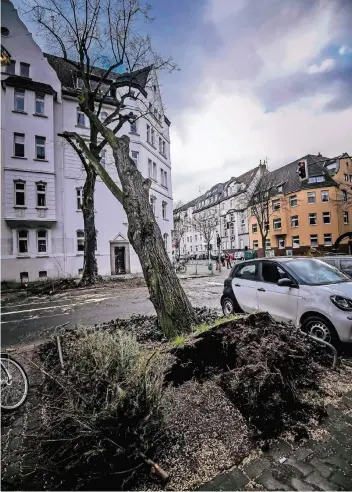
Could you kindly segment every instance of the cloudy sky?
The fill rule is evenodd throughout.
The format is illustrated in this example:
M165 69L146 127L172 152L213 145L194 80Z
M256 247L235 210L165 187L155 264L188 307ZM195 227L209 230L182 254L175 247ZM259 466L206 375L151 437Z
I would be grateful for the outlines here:
M165 56L172 55L181 70L170 75L162 75L161 82L167 116L172 122L171 149L174 200L190 200L216 183L237 176L259 164L260 159L267 157L269 169L274 169L308 153L319 153L331 157L347 152L352 153L352 0L149 0L153 7L154 23L148 27L156 47Z

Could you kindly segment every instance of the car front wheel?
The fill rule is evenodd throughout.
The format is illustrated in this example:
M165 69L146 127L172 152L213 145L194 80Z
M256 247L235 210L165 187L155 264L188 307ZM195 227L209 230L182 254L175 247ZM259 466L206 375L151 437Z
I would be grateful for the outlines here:
M335 329L331 323L323 317L317 315L306 318L302 324L303 331L310 335L332 344L336 345L338 341L338 337L336 333Z
M235 306L234 302L231 298L227 297L223 299L222 304L222 308L224 316L231 316L235 311Z

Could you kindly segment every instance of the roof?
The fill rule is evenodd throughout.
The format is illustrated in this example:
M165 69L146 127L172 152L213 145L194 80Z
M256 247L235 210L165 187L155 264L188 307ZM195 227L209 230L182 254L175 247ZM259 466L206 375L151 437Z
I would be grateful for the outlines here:
M269 172L270 180L273 185L283 185L283 194L287 194L304 189L312 187L316 188L319 187L333 186L336 184L324 167L325 162L330 160L329 158L318 155L308 154L305 156L301 157L290 163L273 171ZM298 161L299 162L306 159L308 170L308 177L325 176L325 181L320 183L309 184L307 180L301 181L297 172Z
M78 69L68 61L61 57L45 53L44 54L49 63L56 72L61 83L68 93L78 94L77 93L76 79L81 75ZM111 72L105 83L117 87L123 87L129 85L142 91L141 92L146 96L145 88L152 66L148 66L136 71L120 74L115 72ZM97 79L97 81L106 74L106 70L98 67L92 67L91 77Z
M231 182L243 183L247 186L251 183L257 173L259 165L236 178L234 177L224 183L219 183L213 186L202 195L185 204L177 209L174 210L174 213L178 213L186 210L191 207L193 207L200 202L204 201L212 197L217 197L217 199L211 203L197 210L197 212L203 210L212 206L230 197L224 195L224 192L229 184L233 183ZM241 193L240 190L237 194Z
M2 81L6 86L30 90L37 92L40 92L53 95L57 93L50 85L39 82L34 81L28 78L15 75L11 75Z

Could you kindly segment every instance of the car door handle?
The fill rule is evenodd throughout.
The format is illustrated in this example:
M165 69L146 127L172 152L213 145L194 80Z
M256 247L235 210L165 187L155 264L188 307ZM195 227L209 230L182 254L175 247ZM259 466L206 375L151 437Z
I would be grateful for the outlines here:
M265 292L265 289L263 288L259 288L256 290L263 292Z
M233 284L237 287L240 287L242 285L238 284Z

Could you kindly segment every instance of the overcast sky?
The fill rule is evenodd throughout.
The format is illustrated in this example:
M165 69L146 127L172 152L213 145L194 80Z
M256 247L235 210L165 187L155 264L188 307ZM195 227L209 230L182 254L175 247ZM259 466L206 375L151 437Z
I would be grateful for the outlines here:
M156 21L149 27L156 46L165 56L172 55L180 67L180 71L171 75L163 75L161 82L166 112L171 122L171 152L174 199L187 201L204 192L215 183L237 176L259 164L259 160L267 157L269 169L274 169L308 153L321 153L329 158L352 150L352 0L150 0Z

